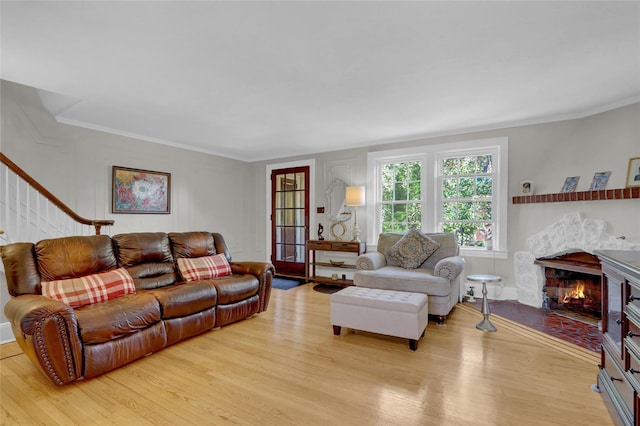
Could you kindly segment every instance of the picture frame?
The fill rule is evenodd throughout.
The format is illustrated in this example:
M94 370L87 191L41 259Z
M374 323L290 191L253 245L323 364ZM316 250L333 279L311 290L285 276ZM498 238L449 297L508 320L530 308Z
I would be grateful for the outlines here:
M530 180L527 180L520 182L520 194L523 195L533 195L534 193L534 182Z
M634 157L629 159L628 171L627 176L626 187L640 187L640 157Z
M116 166L112 166L112 213L149 214L170 214L171 186L171 173L160 172Z
M595 173L589 188L589 190L601 190L606 189L607 184L612 171L607 171L605 172L597 172Z
M580 176L573 176L571 177L567 177L561 189L560 193L574 192L576 191L578 182L579 182Z

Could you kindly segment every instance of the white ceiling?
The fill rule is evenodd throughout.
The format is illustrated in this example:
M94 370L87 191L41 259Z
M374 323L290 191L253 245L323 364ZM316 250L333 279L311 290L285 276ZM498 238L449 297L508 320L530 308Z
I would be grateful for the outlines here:
M31 2L1 1L1 78L41 89L42 100L58 121L247 161L255 161L448 134L579 117L640 101L640 1L535 2L208 2L204 1L90 2L62 1Z

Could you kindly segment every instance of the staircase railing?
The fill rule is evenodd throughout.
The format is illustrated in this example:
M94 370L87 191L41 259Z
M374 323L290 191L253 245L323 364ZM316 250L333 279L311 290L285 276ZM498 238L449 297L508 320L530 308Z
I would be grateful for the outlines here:
M0 242L10 242L9 237L23 241L35 241L41 239L72 235L85 235L87 227L92 227L96 235L100 234L103 227L114 225L114 220L104 220L88 219L79 215L14 163L4 154L0 152L0 163L4 166L0 168L1 183L0 192L0 217L4 217L0 226L4 228L0 232L4 231L4 235L0 234Z

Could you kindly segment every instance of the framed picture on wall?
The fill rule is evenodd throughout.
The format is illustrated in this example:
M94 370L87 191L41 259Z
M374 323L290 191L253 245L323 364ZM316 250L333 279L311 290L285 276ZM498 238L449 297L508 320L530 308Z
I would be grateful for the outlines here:
M629 164L628 169L626 187L635 187L640 186L640 157L629 158Z
M170 206L171 174L167 173L113 166L112 173L112 213L119 213L170 214Z

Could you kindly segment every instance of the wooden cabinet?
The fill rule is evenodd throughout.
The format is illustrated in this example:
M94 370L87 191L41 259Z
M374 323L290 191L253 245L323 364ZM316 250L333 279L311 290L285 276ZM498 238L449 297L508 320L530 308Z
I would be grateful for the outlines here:
M361 254L366 252L366 242L341 241L319 240L308 240L306 243L306 277L307 281L343 286L348 286L353 284L352 279L341 279L346 269L355 270L355 258ZM353 253L352 260L353 264L345 260L343 264L332 263L330 259L326 261L320 261L317 255L318 251L330 252ZM339 279L335 279L330 276L319 276L316 272L318 266L334 270Z
M627 425L640 425L640 255L640 251L626 251L604 250L595 252L602 264L602 310L603 314L602 325L603 338L602 342L600 371L597 378L600 392L616 424Z

